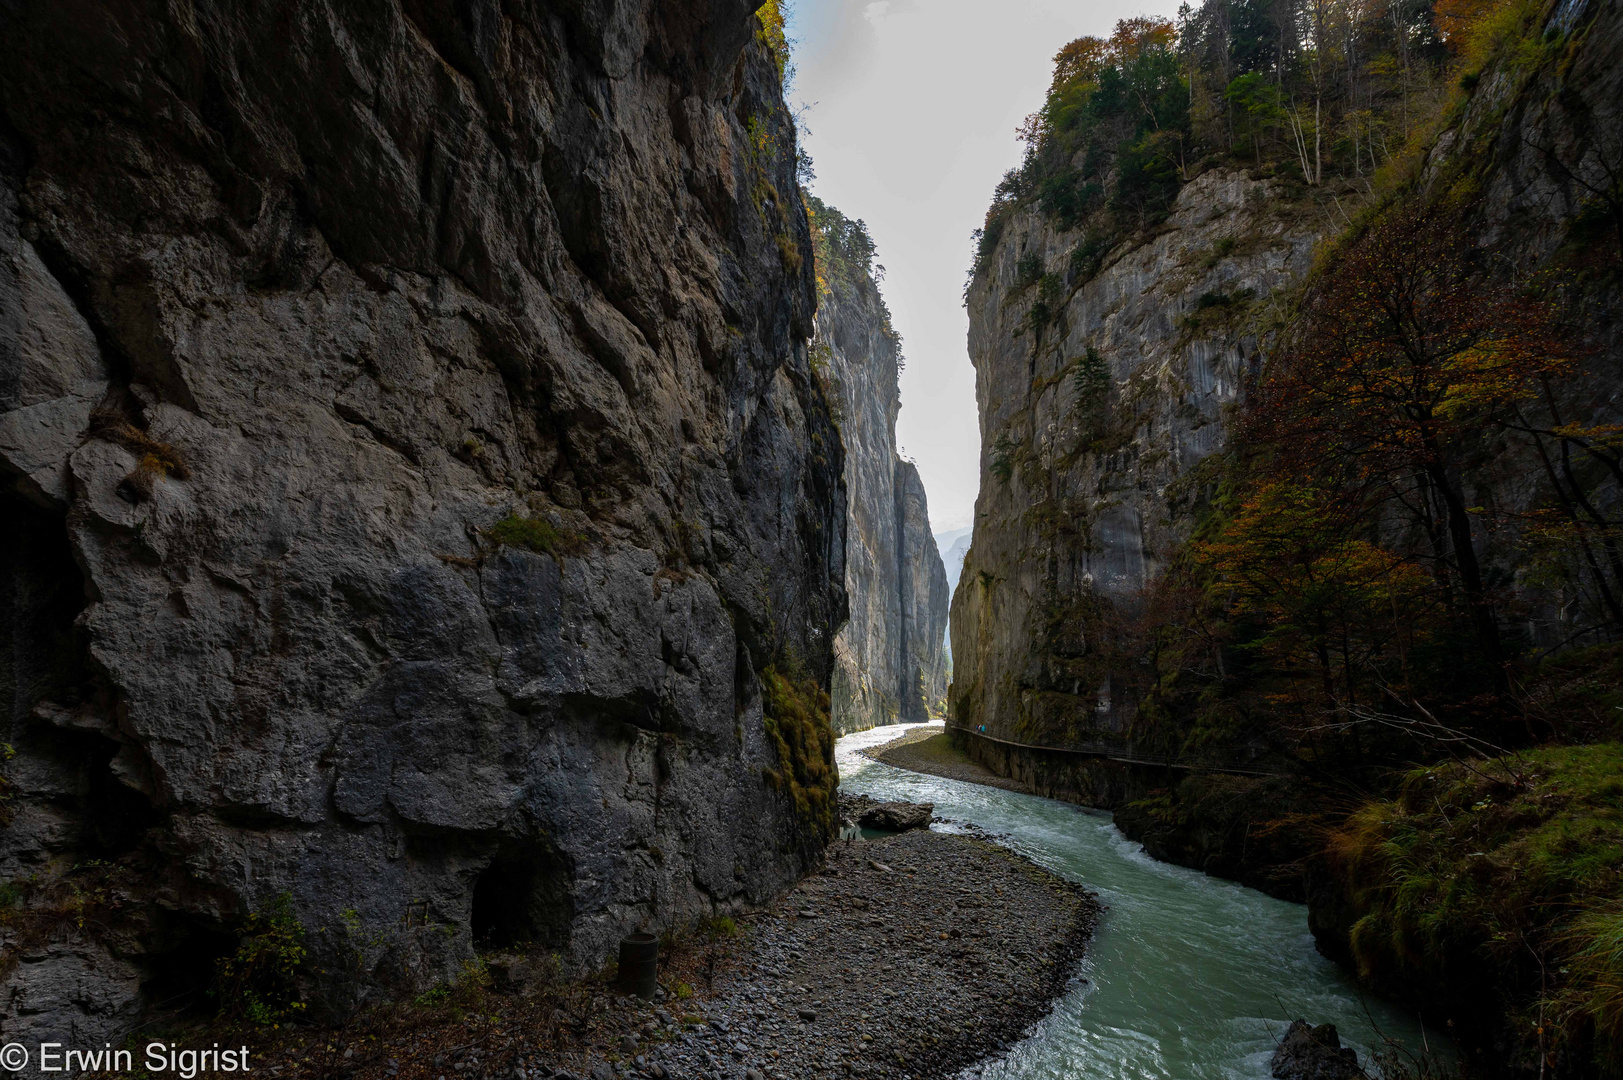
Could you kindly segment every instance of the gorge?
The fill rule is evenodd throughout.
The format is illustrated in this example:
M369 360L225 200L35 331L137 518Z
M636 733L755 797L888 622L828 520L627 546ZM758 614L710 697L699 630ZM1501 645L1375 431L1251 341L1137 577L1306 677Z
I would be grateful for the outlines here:
M903 354L866 223L817 197L788 92L791 33L775 0L20 2L0 6L0 701L0 1043L121 1046L140 1032L245 1030L278 1044L288 1075L576 1077L938 1076L977 1060L995 1075L1261 1075L1286 1017L1266 1008L1271 964L1288 971L1293 998L1346 1026L1363 989L1379 1022L1349 1030L1368 1063L1377 1030L1447 1029L1472 1076L1614 1076L1623 1061L1623 794L1616 714L1623 707L1622 86L1619 0L1210 1L1056 47L1051 85L983 222L964 294L981 430L974 526L939 551L920 470L898 446ZM896 773L850 754L928 718L945 718L942 747L1027 795ZM840 806L853 792L942 804L933 832L868 837ZM633 931L653 935L666 958L654 1002L628 999L616 951ZM1061 1002L1022 1052L1009 1039ZM836 939L862 955L806 956Z

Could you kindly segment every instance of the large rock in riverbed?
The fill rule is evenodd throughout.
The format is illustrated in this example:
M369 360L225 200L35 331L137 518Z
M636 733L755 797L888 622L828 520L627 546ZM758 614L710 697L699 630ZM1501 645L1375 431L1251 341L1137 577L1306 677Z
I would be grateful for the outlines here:
M1299 1019L1292 1022L1271 1060L1271 1073L1275 1080L1362 1080L1367 1074L1359 1067L1356 1050L1341 1047L1338 1033L1333 1023L1312 1026Z
M862 827L891 832L903 832L915 829L927 828L932 820L933 804L918 804L896 801L878 804L862 813L859 823Z

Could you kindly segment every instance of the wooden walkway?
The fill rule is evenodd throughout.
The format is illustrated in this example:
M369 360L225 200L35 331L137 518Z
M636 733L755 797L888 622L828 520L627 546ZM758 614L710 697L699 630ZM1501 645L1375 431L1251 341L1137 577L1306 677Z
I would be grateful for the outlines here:
M1063 746L1051 746L1023 743L996 737L977 730L946 723L948 734L958 733L1006 746L1039 751L1101 758L1130 764L1258 777L1277 777L1293 775L1291 770L1282 768L1268 769L1255 764L1251 751L1243 749L1223 749L1202 756L1178 755L1157 755L1114 744L1098 743Z

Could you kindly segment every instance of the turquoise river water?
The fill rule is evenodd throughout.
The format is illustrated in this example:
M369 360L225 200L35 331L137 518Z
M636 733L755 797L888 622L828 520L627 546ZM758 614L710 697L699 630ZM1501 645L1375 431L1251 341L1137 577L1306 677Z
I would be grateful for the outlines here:
M1048 799L900 770L865 758L856 751L892 740L912 727L899 724L840 738L836 750L842 790L881 798L933 803L938 816L976 825L1046 868L1093 889L1108 906L1078 976L1053 1010L1005 1055L964 1075L994 1080L1267 1080L1275 1042L1293 1017L1337 1024L1344 1043L1358 1049L1361 1063L1388 1039L1413 1049L1447 1053L1435 1032L1425 1033L1416 1018L1359 991L1345 972L1315 952L1304 906L1150 858L1116 829L1107 815Z

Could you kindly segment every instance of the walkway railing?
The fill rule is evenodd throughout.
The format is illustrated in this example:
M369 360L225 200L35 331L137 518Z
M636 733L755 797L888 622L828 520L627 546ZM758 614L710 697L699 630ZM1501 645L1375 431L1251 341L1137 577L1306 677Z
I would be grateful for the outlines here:
M1102 758L1132 764L1260 777L1292 776L1292 770L1284 767L1268 768L1257 762L1255 752L1249 748L1216 748L1197 754L1161 754L1115 743L1097 742L1055 746L1023 743L1001 738L948 722L945 729L950 733L956 732L1002 745L1046 752Z

